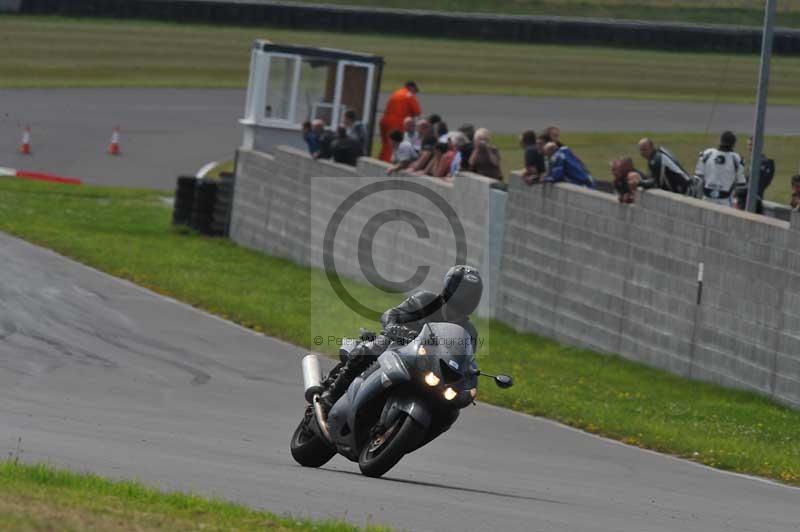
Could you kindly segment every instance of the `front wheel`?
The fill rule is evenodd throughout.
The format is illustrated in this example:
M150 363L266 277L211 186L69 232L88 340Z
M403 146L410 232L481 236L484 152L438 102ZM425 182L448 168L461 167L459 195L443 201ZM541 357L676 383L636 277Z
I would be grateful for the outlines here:
M404 414L400 416L393 424L384 430L377 431L361 451L359 459L359 466L361 471L365 476L374 477L379 477L386 473L400 461L404 455L416 449L425 435L425 428L409 416Z
M336 450L319 434L316 417L312 411L308 412L295 431L292 437L291 444L291 453L296 462L305 467L320 467L326 463L336 454Z

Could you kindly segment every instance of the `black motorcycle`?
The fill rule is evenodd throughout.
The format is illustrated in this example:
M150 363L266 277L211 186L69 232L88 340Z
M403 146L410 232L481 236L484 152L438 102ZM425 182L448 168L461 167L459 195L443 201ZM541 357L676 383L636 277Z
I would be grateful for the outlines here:
M419 335L409 342L396 338L373 365L353 381L346 392L333 406L327 416L317 399L334 380L353 348L359 343L355 340L346 340L340 350L340 362L323 381L317 355L307 355L302 362L305 396L309 403L303 419L295 431L291 441L292 456L301 466L318 467L325 465L337 452L357 463L365 476L379 477L391 469L405 455L423 446L449 429L458 417L460 410L474 403L477 393L478 375L491 376L500 388L510 388L514 382L509 375L485 375L478 369L471 336L463 327L449 323L425 324ZM371 336L362 333L362 341Z

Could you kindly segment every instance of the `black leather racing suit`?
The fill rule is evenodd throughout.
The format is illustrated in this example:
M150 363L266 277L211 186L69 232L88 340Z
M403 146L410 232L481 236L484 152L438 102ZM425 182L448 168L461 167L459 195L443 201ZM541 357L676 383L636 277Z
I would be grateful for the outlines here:
M375 362L393 340L402 341L409 341L418 335L426 323L447 322L461 326L470 334L473 344L473 349L477 351L478 341L478 332L467 316L457 314L444 303L441 295L426 291L420 291L409 297L399 305L384 312L381 318L383 332L372 341L362 342L352 350L347 361L340 371L335 381L323 397L329 406L334 404L344 393L353 380Z

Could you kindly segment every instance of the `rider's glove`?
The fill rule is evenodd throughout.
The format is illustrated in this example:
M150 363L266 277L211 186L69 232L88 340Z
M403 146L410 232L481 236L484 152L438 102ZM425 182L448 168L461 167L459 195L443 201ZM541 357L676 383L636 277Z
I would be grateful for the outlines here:
M364 328L360 328L360 337L361 341L366 342L374 341L375 340L377 335L375 332L368 330Z
M401 324L390 324L385 327L383 334L393 340L402 343L409 343L418 335L413 329Z

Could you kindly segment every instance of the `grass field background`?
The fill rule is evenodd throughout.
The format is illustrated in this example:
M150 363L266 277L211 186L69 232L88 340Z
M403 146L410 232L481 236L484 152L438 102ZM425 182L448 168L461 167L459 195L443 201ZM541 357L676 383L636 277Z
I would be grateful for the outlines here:
M328 0L324 3L363 6L431 10L459 13L475 12L511 14L630 19L718 24L762 25L763 21L764 0L587 0L503 0L492 2L477 0ZM783 1L777 1L777 23L782 26L800 27L800 4L793 0ZM313 3L317 0L300 0Z
M387 61L383 89L392 89L411 77L417 80L426 92L452 94L492 94L594 98L623 98L742 102L754 102L758 63L758 55L734 55L703 53L680 53L612 48L495 43L398 36L335 33L133 21L11 16L0 16L0 87L246 87L250 45L255 38L266 38L276 42L335 47L383 55ZM771 103L800 103L797 81L800 77L800 57L775 57L770 96Z
M0 229L144 286L179 299L249 327L305 347L332 353L336 346L314 346L310 330L324 330L337 337L357 334L359 326L374 327L336 301L321 302L331 309L328 313L313 313L319 320L312 324L310 315L311 287L325 284L324 273L242 248L227 240L202 237L170 228L170 210L161 199L164 192L95 187L73 187L0 179ZM567 347L533 334L520 334L499 323L480 320L476 323L487 344L479 352L479 365L488 372L508 372L515 376L516 386L504 391L482 381L478 399L525 412L555 419L584 430L725 469L761 475L800 485L800 412L787 409L757 395L688 380L613 356L603 356L588 350ZM398 303L402 296L346 281L347 291L374 308L385 308Z

